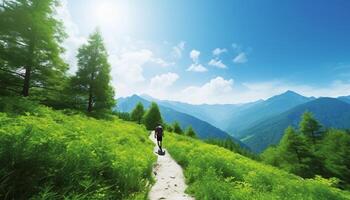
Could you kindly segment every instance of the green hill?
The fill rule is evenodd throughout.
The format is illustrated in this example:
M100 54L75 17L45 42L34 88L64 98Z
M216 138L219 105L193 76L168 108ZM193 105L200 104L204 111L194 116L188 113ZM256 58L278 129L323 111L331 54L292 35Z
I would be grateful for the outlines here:
M114 118L107 120L98 120L78 114L69 114L49 108L18 98L0 98L0 199L132 199L143 198L147 193L149 182L152 181L151 174L151 169L156 158L153 152L154 145L148 139L148 133L143 127Z
M21 98L0 98L0 199L146 199L149 187L152 182L151 170L155 160L153 152L153 143L148 140L148 133L143 127L133 123L122 121L114 117L104 120L100 120L88 117L70 110L56 111ZM332 180L319 178L313 179L304 179L267 165L263 164L220 147L202 142L202 141L173 133L166 133L165 140L165 147L178 163L184 167L186 180L189 185L188 192L200 200L232 199L350 199L350 193L332 187Z
M336 128L343 129L350 128L350 104L344 102L340 100L334 98L330 98L322 97L324 98L319 98L301 105L295 107L281 114L268 118L263 121L256 124L249 129L245 130L243 133L249 137L247 137L242 139L243 142L251 148L254 152L260 152L266 149L269 145L278 143L282 137L285 129L290 125L297 127L300 120L300 116L306 111L312 112L317 120L319 120L322 125L327 128Z
M184 167L186 179L189 185L188 192L194 195L196 199L207 200L253 199L264 199L268 200L279 199L297 200L304 199L327 200L350 199L350 193L332 187L332 181L318 177L314 179L305 179L288 173L271 166L265 165L220 147L204 143L200 141L179 135L171 134L165 139L166 143L166 147L175 160Z

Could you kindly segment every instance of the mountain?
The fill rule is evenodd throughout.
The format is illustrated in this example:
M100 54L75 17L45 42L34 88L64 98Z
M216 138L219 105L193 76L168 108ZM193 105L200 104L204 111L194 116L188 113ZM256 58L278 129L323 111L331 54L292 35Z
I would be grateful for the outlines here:
M348 96L342 96L338 97L338 99L345 102L350 104L350 95Z
M197 118L207 122L219 128L224 129L231 116L233 112L238 112L242 105L238 104L212 104L214 105L205 104L195 105L181 102L164 100L159 100L154 98L147 95L142 95L143 98L149 101L155 101L159 105L174 109L174 110L191 115Z
M246 107L241 109L237 112L232 113L230 120L226 129L230 134L238 138L243 138L247 136L245 130L251 127L255 124L268 118L273 116L284 112L296 106L310 101L314 99L314 97L305 97L299 94L292 91L287 91L279 95L274 96L264 101L261 101L251 106Z
M217 138L224 139L230 137L227 133L204 121L185 113L180 112L168 107L159 104L160 113L161 111L162 116L166 123L172 123L176 121L180 123L182 128L184 129L191 125L197 134L199 138L203 139L212 138ZM117 100L117 105L115 109L122 112L130 112L135 107L138 102L141 102L146 109L150 106L151 102L136 95L130 96L132 97L121 98ZM236 142L242 144L237 139Z
M301 115L306 111L312 112L314 116L320 123L326 127L340 128L342 129L346 128L350 128L350 104L344 102L338 99L334 98L322 97L297 106L283 113L266 119L258 123L254 124L249 128L243 131L242 134L246 136L246 137L240 140L248 146L255 152L260 152L267 148L269 145L278 143L282 137L285 129L290 125L297 127L300 121Z

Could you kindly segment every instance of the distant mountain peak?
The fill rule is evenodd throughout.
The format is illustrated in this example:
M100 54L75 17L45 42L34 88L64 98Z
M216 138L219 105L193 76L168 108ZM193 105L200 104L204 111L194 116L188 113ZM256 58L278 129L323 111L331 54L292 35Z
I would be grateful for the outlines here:
M272 102L284 100L290 100L288 101L292 100L292 101L296 99L305 100L309 99L310 98L301 95L293 91L289 90L287 90L287 91L278 95L271 97L268 99L267 98L267 102L269 102L274 101Z
M295 92L291 90L287 90L287 91L281 94L282 95L292 95L303 96L301 95L300 94Z

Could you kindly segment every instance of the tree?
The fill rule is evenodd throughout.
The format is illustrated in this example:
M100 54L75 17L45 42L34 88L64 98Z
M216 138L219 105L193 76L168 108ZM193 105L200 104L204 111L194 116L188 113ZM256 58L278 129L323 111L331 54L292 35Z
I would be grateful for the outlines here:
M162 124L163 122L159 109L158 105L154 102L153 101L149 109L144 116L143 121L148 131L149 130L154 130L156 126L160 123Z
M131 114L131 120L134 121L135 121L139 124L141 124L142 118L143 117L145 112L144 109L143 105L140 101L133 110Z
M78 70L76 74L72 79L72 86L76 92L78 101L79 100L87 106L87 112L92 113L95 109L95 111L110 110L112 106L114 106L115 102L113 98L114 97L114 93L113 89L110 84L110 65L108 62L108 55L101 36L100 32L97 30L90 36L87 44L82 45L79 49L77 57L78 59Z
M0 68L1 84L0 92L8 91L25 96L29 96L32 88L36 88L37 92L46 94L49 91L57 91L60 87L68 65L64 63L60 56L64 49L60 46L65 36L63 29L62 23L55 18L55 8L58 4L58 0L13 0L11 1L3 1L0 11Z
M309 147L304 137L305 136L300 135L295 131L293 127L289 126L285 131L284 135L281 140L279 144L276 148L270 148L265 152L264 152L262 157L264 160L266 162L282 168L289 172L296 174L300 176L309 178L313 176L319 172L320 167L315 156Z
M325 135L324 139L320 143L320 148L318 152L317 152L321 159L324 160L325 170L326 171L324 175L328 178L332 177L336 177L344 181L348 188L350 188L350 135L343 131L339 130L331 129Z
M318 121L314 118L311 112L306 111L302 116L301 122L299 124L299 128L301 133L311 139L314 145L316 142L316 135L319 131L321 127L321 126Z
M185 134L186 135L190 137L195 138L197 134L195 132L192 127L193 126L189 126L186 131Z
M173 129L175 133L179 134L183 134L183 130L181 129L180 125L176 120L173 124Z

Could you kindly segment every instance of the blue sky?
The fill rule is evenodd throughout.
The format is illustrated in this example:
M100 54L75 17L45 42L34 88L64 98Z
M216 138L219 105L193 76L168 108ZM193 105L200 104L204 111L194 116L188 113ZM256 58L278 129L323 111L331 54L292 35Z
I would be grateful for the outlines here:
M264 99L289 89L308 96L331 96L350 95L350 1L338 0L307 1L303 0L286 1L270 0L263 1L243 0L211 1L189 0L164 1L148 0L142 1L132 0L126 1L104 0L64 0L58 13L66 25L69 36L64 45L68 50L65 57L72 67L71 74L76 68L74 56L79 45L85 42L89 34L98 26L103 34L109 52L114 86L118 97L146 93L157 98L183 101L191 103L238 103Z

